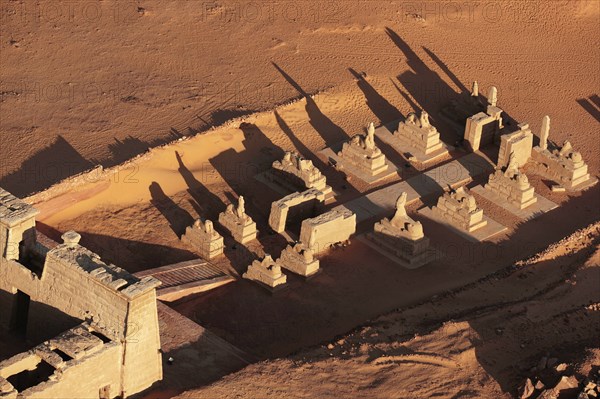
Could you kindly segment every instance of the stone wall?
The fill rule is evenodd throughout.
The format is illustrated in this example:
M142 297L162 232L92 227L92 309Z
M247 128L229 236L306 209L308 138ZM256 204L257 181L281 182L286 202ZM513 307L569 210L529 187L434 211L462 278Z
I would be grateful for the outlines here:
M161 360L156 299L156 288L161 282L151 277L137 278L119 267L102 262L98 255L77 244L80 236L72 231L62 236L65 242L50 250L35 242L35 237L19 249L33 255L27 258L32 264L24 264L9 257L0 256L0 290L5 292L3 302L15 302L17 298L27 297L31 304L37 304L29 308L27 338L35 342L64 323L66 318L86 320L92 328L110 339L123 345L123 356L108 364L91 366L89 380L95 374L103 374L121 368L119 390L111 393L113 397L118 395L127 396L144 390L162 377L162 364ZM35 225L34 214L21 212L17 215L11 212L22 205L3 190L2 197L6 203L0 202L0 249L6 254L6 243L16 236L12 229L22 230L20 226ZM8 312L0 312L0 327L8 327L11 323L13 305L7 305ZM55 317L53 313L36 311L50 309L65 317ZM83 391L71 397L88 397ZM93 397L98 397L98 390L94 387ZM45 393L39 395L47 397L54 396ZM39 266L39 270L34 270L33 265Z

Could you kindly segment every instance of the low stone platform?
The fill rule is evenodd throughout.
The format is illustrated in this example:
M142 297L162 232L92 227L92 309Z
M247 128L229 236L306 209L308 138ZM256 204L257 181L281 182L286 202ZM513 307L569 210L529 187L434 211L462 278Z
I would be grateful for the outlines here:
M358 223L373 219L379 219L393 212L396 205L396 200L401 192L407 192L407 206L422 197L442 192L448 187L456 188L470 181L472 177L493 171L493 164L479 153L471 153L462 157L441 165L421 174L391 185L345 203L334 208L338 210L348 209L355 213Z
M373 184L381 180L394 176L398 176L398 172L399 168L389 160L385 159L388 166L386 170L376 175L372 176L350 163L343 160L338 154L342 147L343 142L338 144L324 149L319 152L319 153L326 157L328 161L336 165L336 168L361 180L369 184Z
M443 253L432 247L429 247L425 252L413 257L408 256L402 257L395 255L396 249L398 248L393 247L385 248L390 245L382 241L375 243L373 240L373 233L366 233L358 236L357 239L401 266L407 269L416 269L442 257Z
M420 165L427 165L448 155L450 151L455 148L442 142L442 148L428 154L418 150L406 142L394 136L393 132L385 125L383 125L376 129L376 136L384 143L392 147L393 148L411 163L416 163Z
M487 225L471 232L469 232L459 229L435 214L429 206L418 210L419 214L427 218L445 226L451 230L472 242L480 242L490 238L507 230L508 228L484 215L482 220L487 221Z
M537 201L533 204L523 209L520 209L509 202L503 199L493 192L484 188L483 186L479 185L470 190L471 191L490 201L506 210L522 220L531 220L549 211L558 207L559 206L555 203L538 194L535 194Z

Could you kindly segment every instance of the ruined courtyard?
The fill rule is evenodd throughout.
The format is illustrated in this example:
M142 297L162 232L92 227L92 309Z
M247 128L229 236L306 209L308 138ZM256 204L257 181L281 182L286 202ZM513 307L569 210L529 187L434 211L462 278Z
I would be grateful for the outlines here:
M534 88L512 82L509 56L497 64L474 52L464 64L486 66L485 70L466 68L423 46L412 31L373 22L376 33L344 32L356 39L335 54L348 65L345 79L327 87L310 81L310 74L286 58L265 57L272 84L285 88L289 97L251 112L231 113L220 123L209 121L207 129L170 127L170 133L148 145L118 145L112 163L88 157L68 173L37 175L61 163L51 154L63 152L71 160L73 150L60 141L40 150L18 168L0 176L0 397L10 399L45 397L195 397L332 396L331 389L349 397L552 397L560 392L587 399L597 392L600 281L598 256L600 207L597 94L584 92L589 87L551 64L543 74L523 60L524 75L537 80ZM385 44L384 56L363 57L360 39L372 35ZM600 18L598 10L579 2L550 9L554 19L571 6ZM3 135L2 154L8 160L15 151ZM143 8L150 18L165 4ZM598 64L591 62L579 65L583 74ZM508 22L492 26L492 30L508 30ZM380 57L397 65L381 67ZM410 17L410 27L423 23ZM590 29L586 15L578 17Z

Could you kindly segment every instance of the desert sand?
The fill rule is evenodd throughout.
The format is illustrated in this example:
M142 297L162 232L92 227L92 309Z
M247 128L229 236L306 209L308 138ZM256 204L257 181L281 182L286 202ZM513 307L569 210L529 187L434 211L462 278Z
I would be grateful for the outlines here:
M599 173L600 2L594 1L520 1L465 3L441 1L394 2L349 0L325 2L168 2L0 2L0 186L40 208L38 229L55 239L71 228L81 233L83 244L131 273L197 258L178 238L199 215L213 220L238 194L247 198L247 211L259 225L259 242L246 251L228 244L227 259L218 265L239 276L251 261L267 252L277 255L287 244L281 236L270 234L266 224L270 202L280 197L252 178L289 150L298 151L323 171L340 204L420 172L387 147L381 150L402 169L399 176L369 187L329 167L318 151L362 131L371 120L378 126L424 108L448 145L456 145L463 134L441 116L440 108L478 81L483 94L491 86L498 87L499 104L514 121L527 122L537 136L544 115L552 116L551 140L560 143L567 139L581 152L594 177ZM487 398L514 397L543 355L569 364L568 372L586 377L600 366L598 309L600 189L596 186L582 193L553 193L543 178L529 176L538 193L560 205L556 210L526 224L480 196L476 198L487 214L510 229L484 244L472 244L431 222L423 221L426 233L445 256L419 270L403 270L356 240L322 259L322 274L308 284L292 276L290 290L272 298L245 280L168 305L248 355L253 365L222 358L207 363L211 373L191 367L196 352L185 352L186 365L176 360L149 397L268 397ZM434 204L437 198L424 198L407 208L414 219L418 208ZM169 331L163 349L170 353L178 347ZM483 175L468 185L482 184ZM465 155L459 148L451 156Z

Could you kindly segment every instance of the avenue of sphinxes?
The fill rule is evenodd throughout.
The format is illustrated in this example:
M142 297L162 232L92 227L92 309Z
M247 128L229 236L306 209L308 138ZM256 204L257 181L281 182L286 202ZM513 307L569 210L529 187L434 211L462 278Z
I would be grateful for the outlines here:
M0 0L0 399L395 398L400 399L596 399L600 397L600 101L600 0L364 1L138 1Z

